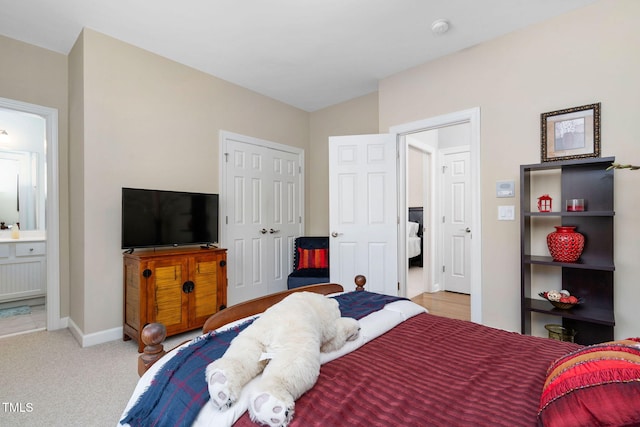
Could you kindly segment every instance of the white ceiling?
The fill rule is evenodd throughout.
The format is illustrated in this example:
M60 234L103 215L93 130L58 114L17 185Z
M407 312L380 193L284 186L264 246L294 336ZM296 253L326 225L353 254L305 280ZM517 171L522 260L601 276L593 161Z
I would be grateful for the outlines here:
M597 0L182 0L0 0L0 34L67 55L84 26L307 111L312 111L376 91L379 80L398 72L591 3ZM442 18L450 21L450 31L440 37L431 33L431 22Z

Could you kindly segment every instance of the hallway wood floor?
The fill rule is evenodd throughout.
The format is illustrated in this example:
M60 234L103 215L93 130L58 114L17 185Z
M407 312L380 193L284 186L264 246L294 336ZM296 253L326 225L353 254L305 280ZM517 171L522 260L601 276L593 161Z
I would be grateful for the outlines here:
M443 291L432 293L423 293L412 298L412 301L426 308L432 314L450 318L465 320L470 321L470 295L451 292Z

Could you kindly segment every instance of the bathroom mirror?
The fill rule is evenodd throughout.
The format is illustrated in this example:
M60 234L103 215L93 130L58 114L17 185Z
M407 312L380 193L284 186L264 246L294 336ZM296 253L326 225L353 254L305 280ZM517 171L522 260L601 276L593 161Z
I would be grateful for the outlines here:
M41 115L5 108L0 108L0 129L5 131L0 139L0 222L4 222L7 227L19 222L21 230L31 230L46 231L45 217L46 205L46 153L45 120Z
M44 221L44 207L45 199L42 174L44 167L41 163L38 153L6 150L0 150L0 222L4 222L7 227L19 222L21 230L41 230L45 228Z

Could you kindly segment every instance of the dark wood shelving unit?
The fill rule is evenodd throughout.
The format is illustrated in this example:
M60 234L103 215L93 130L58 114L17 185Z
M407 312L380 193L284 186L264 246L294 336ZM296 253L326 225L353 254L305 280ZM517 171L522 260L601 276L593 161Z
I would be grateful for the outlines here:
M588 269L610 271L614 271L615 269L614 265L606 262L600 263L592 263L586 264L579 260L574 263L565 263L554 261L551 256L535 256L525 255L522 263L529 264L536 264L554 266L570 268L581 269Z
M582 344L591 344L614 339L615 318L613 301L614 289L613 275L615 270L613 247L613 230L615 214L613 210L614 182L613 170L606 170L616 158L609 157L552 162L520 166L521 201L520 205L521 251L521 330L523 334L531 334L532 322L532 313L541 313L558 317L563 326L576 331L575 342ZM573 225L585 238L585 247L579 260L574 263L555 262L549 254L531 254L532 239L539 238L542 226L547 231L547 225L535 224L535 218L555 218L560 222L556 225ZM557 211L551 212L537 212L532 205L532 197L540 195L531 193L532 184L536 181L536 172L554 170L559 172L561 196L557 203L563 206L566 199L585 199L588 208L582 212ZM532 282L536 273L533 269L536 265L560 270L562 287L582 299L582 303L568 310L557 309L547 301L532 293ZM537 237L532 237L533 232L537 232Z
M554 314L565 318L601 324L611 326L615 326L615 320L612 312L609 310L590 307L586 304L578 305L573 308L568 310L564 310L556 308L548 301L537 299L526 298L525 303L530 311L548 314Z
M607 216L614 216L614 211L592 211L590 212L528 212L524 214L524 216L537 217L537 216L542 217L584 217Z

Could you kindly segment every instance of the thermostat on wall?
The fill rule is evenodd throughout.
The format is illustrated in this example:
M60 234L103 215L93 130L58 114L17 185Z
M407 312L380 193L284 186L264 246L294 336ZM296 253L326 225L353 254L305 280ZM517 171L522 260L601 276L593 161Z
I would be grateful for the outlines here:
M515 197L515 181L496 181L496 197L500 198L504 198Z

